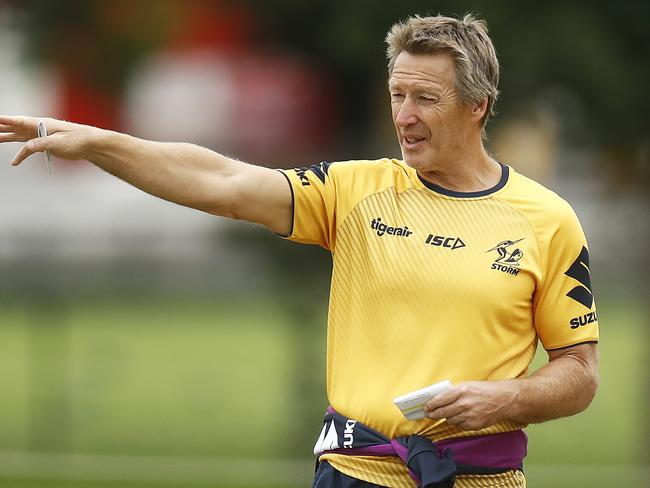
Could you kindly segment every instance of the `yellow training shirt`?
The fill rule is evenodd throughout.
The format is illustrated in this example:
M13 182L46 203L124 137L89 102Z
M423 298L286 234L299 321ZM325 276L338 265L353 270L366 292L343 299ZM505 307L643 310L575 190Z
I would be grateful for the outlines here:
M477 432L464 432L440 420L407 421L393 403L393 398L448 378L454 384L476 380L502 380L525 376L539 339L547 351L598 339L598 327L590 280L587 244L577 217L568 203L549 190L502 164L502 179L492 189L469 193L453 192L421 180L416 171L400 160L383 159L375 161L347 161L282 171L290 182L294 203L293 227L288 238L296 242L318 244L330 250L334 259L328 318L327 359L327 394L332 407L345 416L358 420L388 437L417 434L435 439L501 432L523 427L508 421ZM328 454L321 456L347 475L381 485L413 487L404 465L395 458L371 458Z

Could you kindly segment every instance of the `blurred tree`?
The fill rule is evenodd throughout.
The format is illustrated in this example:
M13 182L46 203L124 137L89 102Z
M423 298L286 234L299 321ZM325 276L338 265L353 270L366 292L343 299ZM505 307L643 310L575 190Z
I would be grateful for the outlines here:
M646 87L650 85L650 29L646 26L650 15L650 2L562 2L558 1L514 3L503 0L486 3L475 0L430 2L422 0L381 3L371 0L319 2L300 2L292 0L253 2L272 26L270 30L286 43L302 49L334 67L341 76L344 112L344 130L361 138L367 147L356 145L354 149L372 151L368 120L374 93L371 87L386 80L383 37L393 23L412 14L430 14L461 15L471 11L486 20L499 55L502 68L501 95L497 108L503 117L536 99L549 97L549 87L562 87L576 97L585 112L580 121L587 121L587 127L566 127L570 135L594 144L601 154L600 162L623 186L623 191L636 184L650 185L650 127L647 114L650 108L650 95ZM563 113L562 100L548 100Z
M251 0L234 4L201 0L130 1L33 0L14 3L27 15L32 54L61 62L73 80L91 80L90 86L107 95L106 100L93 104L95 92L80 97L80 104L88 106L84 121L93 122L92 111L103 111L109 123L117 124L112 94L118 93L133 63L145 52L164 42L190 40L233 43L243 39L252 40L252 23L241 11L246 4L263 20L263 27L256 30L255 42L267 45L281 44L310 55L339 75L344 110L341 122L341 146L322 156L328 159L359 157L373 154L372 109L376 88L386 81L383 37L392 23L413 13L461 15L472 11L487 20L502 63L502 97L497 107L504 117L532 100L550 97L548 87L561 87L569 91L583 107L586 127L566 127L568 134L595 145L601 155L601 162L625 189L638 183L650 184L650 132L647 120L650 98L647 88L650 84L650 30L646 27L650 14L650 3L637 1L611 3L601 0L566 3L558 0L512 4L503 0L487 3L474 0L429 2L422 0L382 3L371 0L314 2L300 2L296 0ZM196 29L188 27L197 12L202 20ZM562 115L562 101L549 101L559 106Z
M171 17L166 10L167 2L161 2L153 8L152 2L131 2L120 0L110 2L100 1L67 0L59 2L51 2L44 0L33 0L25 2L14 2L24 15L27 29L29 54L56 67L62 83L61 104L61 117L113 129L121 128L121 97L126 78L135 62L146 52L159 44L170 27Z
M234 8L221 2L198 0L187 2L179 0L140 0L135 2L128 0L65 0L58 2L43 0L13 2L24 15L29 36L28 50L31 56L42 59L57 68L62 80L61 116L80 122L118 130L122 128L122 95L129 77L141 58L152 51L168 45L172 47L218 45L230 47L246 42L254 29L254 22L245 7Z

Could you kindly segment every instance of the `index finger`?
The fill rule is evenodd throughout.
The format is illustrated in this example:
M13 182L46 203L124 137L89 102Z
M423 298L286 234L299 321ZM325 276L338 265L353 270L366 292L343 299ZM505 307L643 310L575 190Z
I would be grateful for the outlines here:
M14 138L4 138L4 142L9 142L13 141L20 142L25 142L37 136L38 124L39 119L25 116L14 116L0 115L0 133L5 134L14 134ZM55 132L52 121L51 119L40 119L46 121L48 125L48 133L51 134Z
M26 117L22 116L15 116L1 115L0 113L0 125L3 126L13 127L18 126L22 126L26 124Z
M20 134L24 137L28 134L32 136L36 134L37 126L37 119L32 117L20 116L14 116L0 115L0 130L3 132L12 132Z
M453 403L460 397L461 391L459 387L453 386L437 395L426 403L424 407L424 412L427 413L436 409L444 407Z

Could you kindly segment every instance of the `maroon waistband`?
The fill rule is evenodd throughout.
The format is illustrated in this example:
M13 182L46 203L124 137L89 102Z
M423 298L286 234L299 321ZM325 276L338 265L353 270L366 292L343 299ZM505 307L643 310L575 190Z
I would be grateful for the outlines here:
M509 432L441 440L434 443L440 457L444 456L445 449L452 449L456 463L494 468L513 469L520 469L527 452L527 435L521 430ZM394 439L390 443L365 447L346 449L336 449L322 453L364 456L395 456L405 459L407 455L407 448Z

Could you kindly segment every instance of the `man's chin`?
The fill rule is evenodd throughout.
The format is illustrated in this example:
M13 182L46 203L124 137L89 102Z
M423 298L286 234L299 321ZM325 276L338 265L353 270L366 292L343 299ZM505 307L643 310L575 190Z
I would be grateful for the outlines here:
M403 151L402 158L405 164L414 169L419 170L424 169L427 165L426 158L421 155L405 154Z

